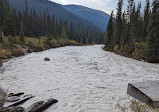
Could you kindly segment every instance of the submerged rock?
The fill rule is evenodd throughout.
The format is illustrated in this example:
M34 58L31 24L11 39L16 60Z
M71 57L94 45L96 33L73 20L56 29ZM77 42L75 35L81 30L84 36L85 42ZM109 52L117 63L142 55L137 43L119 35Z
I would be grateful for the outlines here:
M44 61L50 61L50 59L49 58L45 58Z

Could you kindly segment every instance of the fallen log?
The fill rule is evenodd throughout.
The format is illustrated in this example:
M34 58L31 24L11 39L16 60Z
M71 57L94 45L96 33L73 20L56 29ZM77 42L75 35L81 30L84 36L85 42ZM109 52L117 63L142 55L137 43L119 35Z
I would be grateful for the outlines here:
M13 94L15 93L11 93L7 96L19 96L24 95L24 92L20 93Z
M36 110L33 112L42 112L42 111L47 109L48 108L52 105L58 102L56 99L51 99L53 98L49 99L46 103Z
M26 95L22 97L22 99L21 97L19 101L13 102L5 102L3 106L4 107L10 107L19 105L25 102L34 97L35 96L30 95Z
M58 102L56 99L51 99L53 98L50 99L44 103L43 101L37 102L35 103L25 110L25 112L42 112L48 108L52 105Z
M26 107L25 112L33 112L39 108L44 104L44 101L41 101L37 102L33 104L27 108Z

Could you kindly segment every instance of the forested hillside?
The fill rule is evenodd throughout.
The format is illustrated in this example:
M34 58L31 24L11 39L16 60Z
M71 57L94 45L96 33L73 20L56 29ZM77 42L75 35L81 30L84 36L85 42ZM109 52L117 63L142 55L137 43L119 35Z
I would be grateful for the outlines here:
M159 2L156 0L154 0L152 6L152 11L150 7L151 5L149 0L148 0L145 7L144 14L142 14L141 9L141 3L138 3L138 6L136 6L134 0L128 0L128 4L127 9L126 11L122 12L123 8L123 0L119 0L118 5L116 17L115 21L113 21L114 16L112 12L108 25L105 37L106 38L105 43L105 50L109 50L126 56L131 57L138 59L143 59L149 62L159 62L159 14L158 5L159 7Z
M83 6L77 5L64 5L63 7L70 12L79 17L89 21L93 23L94 25L98 26L101 30L105 32L107 25L107 24L109 20L110 15L108 15L108 14L101 11L88 8Z
M54 17L55 21L56 19L58 23L61 24L60 22L68 21L67 22L67 24L68 30L71 26L71 22L77 32L78 29L79 34L71 38L76 38L75 40L79 42L84 42L88 41L90 42L94 41L98 41L100 37L100 42L103 41L103 33L101 37L102 30L96 26L91 22L81 18L64 9L62 5L60 4L55 3L47 0L27 0L28 5L28 13L32 14L31 13L31 11L34 12L35 9L36 15L41 16L45 15L45 16L49 15L52 20L52 17ZM25 9L25 2L26 0L20 0L22 1L16 0L9 0L9 3L12 5L10 6L14 8L18 11L20 10L22 13ZM91 38L89 39L85 36L87 32L88 34L89 32ZM37 29L40 33L41 31ZM40 35L42 34L37 33ZM59 26L61 26L60 24Z
M90 23L86 21L79 18L76 19L76 16L67 14L68 13L59 13L59 15L71 16L73 17L75 21L71 22L71 19L60 19L56 18L54 14L51 14L47 11L50 10L46 7L45 6L46 10L41 10L40 14L37 10L30 8L29 7L29 0L25 0L25 4L21 3L23 2L18 0L18 2L17 7L22 6L24 10L19 10L11 7L8 0L1 0L0 3L0 58L7 58L12 56L22 55L24 54L22 50L19 49L22 47L27 48L28 52L43 50L50 48L63 46L70 45L79 45L78 43L84 44L87 43L102 43L104 38L103 32L96 27ZM39 1L45 4L50 3L49 1L45 0L36 0L33 2L38 1ZM57 4L51 3L55 5Z

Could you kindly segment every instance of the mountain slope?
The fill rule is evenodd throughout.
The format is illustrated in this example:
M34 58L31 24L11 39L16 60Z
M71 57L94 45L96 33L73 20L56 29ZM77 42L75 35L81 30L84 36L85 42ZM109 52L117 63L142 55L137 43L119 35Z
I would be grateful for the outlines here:
M77 16L81 17L83 19L87 20L91 22L95 25L97 26L104 31L106 30L106 27L108 23L110 17L111 16L101 11L88 8L83 6L77 5L66 5L62 7L66 8L65 9L74 14Z
M44 11L49 14L52 15L54 15L57 20L61 19L62 21L67 20L69 24L71 21L73 24L77 26L79 25L84 28L86 29L88 26L90 31L92 30L93 31L98 30L100 29L96 26L92 24L94 23L85 20L79 17L68 11L64 8L63 7L62 5L46 0L26 0L28 1L28 5L29 9L35 10L38 14L42 13L42 15ZM10 5L17 10L24 11L25 5L25 0L9 0Z

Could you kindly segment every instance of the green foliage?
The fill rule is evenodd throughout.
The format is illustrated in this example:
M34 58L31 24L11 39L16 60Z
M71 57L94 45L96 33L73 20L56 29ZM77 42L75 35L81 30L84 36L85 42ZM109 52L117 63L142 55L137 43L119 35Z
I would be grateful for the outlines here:
M67 33L66 28L63 24L61 36L62 39L66 39L67 37Z
M155 1L157 0L155 0L153 4L152 14L151 15L149 23L149 28L148 26L149 32L147 38L147 42L146 40L147 46L146 53L147 53L146 57L147 61L152 62L158 62L159 60L158 58L159 54L159 30L158 32L159 26L159 15L158 8L159 4Z
M24 42L24 32L23 27L23 23L21 21L20 30L20 34L19 32L20 40L23 44Z
M121 38L122 28L122 19L121 21L122 12L123 0L119 0L118 5L116 17L115 28L114 26L113 40L112 44L114 45L119 44L120 38Z
M113 11L112 11L109 21L107 27L105 38L105 46L108 48L110 48L111 41L113 33Z
M144 14L142 17L141 10L141 4L140 2L136 8L134 1L135 0L128 0L128 7L126 13L121 13L122 7L122 0L119 0L117 11L117 16L115 20L114 29L115 30L111 31L113 29L110 27L107 28L106 36L106 43L105 48L106 50L110 50L123 55L125 56L132 57L138 59L143 59L149 62L155 63L159 62L159 16L159 12L158 8L159 4L156 0L154 0L152 12L150 10L150 1L148 0L146 2L145 11L144 9ZM113 37L110 42L108 38L108 34L110 34L109 37Z

